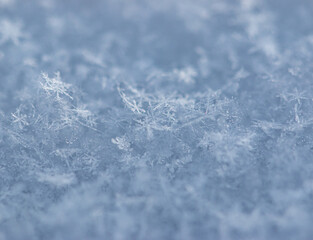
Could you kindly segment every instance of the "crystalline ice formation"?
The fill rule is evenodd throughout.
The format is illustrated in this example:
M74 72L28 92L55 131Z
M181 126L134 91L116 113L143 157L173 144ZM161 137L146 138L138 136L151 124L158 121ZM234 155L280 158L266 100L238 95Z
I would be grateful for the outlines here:
M313 237L313 160L313 5L311 1L271 0L161 0L157 1L143 0L44 0L0 0L0 240L51 239L173 240L206 239L235 240L292 239L307 240Z

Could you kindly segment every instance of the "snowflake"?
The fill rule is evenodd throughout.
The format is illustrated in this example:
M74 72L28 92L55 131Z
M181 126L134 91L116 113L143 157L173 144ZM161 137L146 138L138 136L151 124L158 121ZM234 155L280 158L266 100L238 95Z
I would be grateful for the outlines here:
M130 150L130 144L125 137L124 135L123 137L119 137L113 138L111 140L112 143L117 145L117 146L120 150L124 150L126 151Z
M13 117L13 123L14 123L18 124L20 129L24 128L22 127L24 126L28 126L29 124L27 120L27 115L21 113L20 108L18 108L15 113L11 113L12 119Z
M179 81L184 83L187 84L192 84L195 82L194 78L198 75L196 71L191 67L186 67L188 68L180 69L175 69L173 74L177 76Z
M308 95L307 94L306 91L300 91L296 88L293 92L290 92L286 94L286 98L287 98L289 102L293 102L296 101L299 105L303 100L307 100L310 98L306 96Z
M123 90L118 87L118 91L122 99L125 104L132 112L140 114L141 113L145 113L145 110L140 107L142 106L135 101L135 100L128 97L126 95L123 91Z
M69 84L67 84L61 81L60 74L59 72L56 72L54 78L49 78L49 77L46 73L42 73L42 77L45 81L44 83L40 83L45 92L49 95L54 95L56 96L56 100L61 100L61 99L60 95L64 95L70 98L71 99L73 99L71 95L68 92L69 89L71 85Z
M20 41L20 40L24 35L21 30L22 27L20 23L16 22L13 22L6 19L0 21L0 44L2 44L6 42L11 41L16 45L18 45Z

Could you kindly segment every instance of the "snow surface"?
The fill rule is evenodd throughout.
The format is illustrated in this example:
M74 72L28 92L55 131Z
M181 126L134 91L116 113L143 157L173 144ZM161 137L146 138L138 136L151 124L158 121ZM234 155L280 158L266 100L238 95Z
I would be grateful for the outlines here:
M306 0L102 0L0 0L0 240L53 239L171 240L214 239L232 240L287 239L313 240L313 1Z

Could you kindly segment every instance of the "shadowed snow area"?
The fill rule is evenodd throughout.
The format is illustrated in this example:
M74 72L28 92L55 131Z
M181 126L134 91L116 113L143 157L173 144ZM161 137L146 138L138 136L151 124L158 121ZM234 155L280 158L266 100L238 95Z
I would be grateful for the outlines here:
M313 233L313 2L308 0L101 0L0 0L0 240L62 240L97 239L124 240L269 240L311 240Z

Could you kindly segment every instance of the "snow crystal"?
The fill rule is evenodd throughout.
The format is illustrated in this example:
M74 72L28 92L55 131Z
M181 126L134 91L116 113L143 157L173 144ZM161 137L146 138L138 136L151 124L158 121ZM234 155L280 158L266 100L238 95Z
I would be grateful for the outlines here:
M173 240L215 239L219 240L312 239L313 205L313 67L313 6L311 1L271 0L154 0L67 0L0 0L0 240L51 239Z

